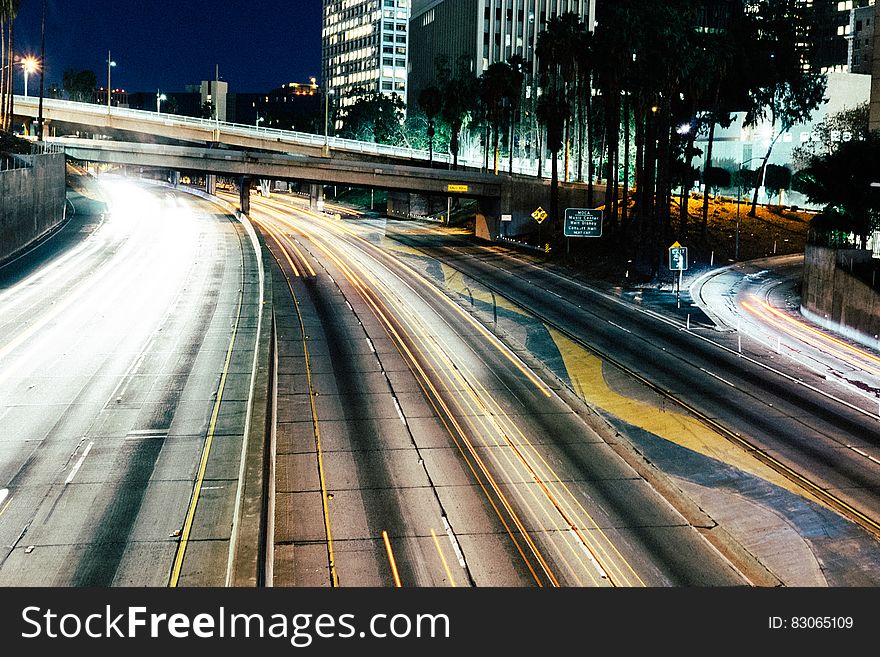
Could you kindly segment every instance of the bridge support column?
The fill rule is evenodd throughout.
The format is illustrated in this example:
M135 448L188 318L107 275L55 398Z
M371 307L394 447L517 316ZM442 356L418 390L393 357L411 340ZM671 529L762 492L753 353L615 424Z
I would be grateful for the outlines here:
M250 211L250 193L252 182L252 178L245 176L240 178L239 190L240 188L240 209L243 214L249 215Z
M309 205L310 209L319 212L324 212L324 187L320 184L310 184L310 203Z
M494 198L480 198L478 200L475 221L475 236L480 239L493 240L499 233L500 228L501 204L500 199Z
M216 193L216 174L206 174L206 182L205 189L206 193L213 195Z
M271 193L271 185L272 181L268 179L260 179L260 192L263 197L269 197Z
M170 181L173 186L176 187L179 185L181 176L179 171L172 171L171 174L171 179Z

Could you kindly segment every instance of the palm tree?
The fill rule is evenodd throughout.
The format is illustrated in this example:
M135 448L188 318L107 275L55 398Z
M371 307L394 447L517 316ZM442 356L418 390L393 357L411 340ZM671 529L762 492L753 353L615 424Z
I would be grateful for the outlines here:
M14 22L20 6L21 0L0 0L0 130L10 131L12 127L14 77Z
M430 166L433 166L433 148L435 132L435 119L442 109L443 103L443 99L440 90L435 86L432 85L425 88L419 93L418 100L418 104L426 116L428 123L427 133L429 144L429 160Z
M461 130L474 108L474 97L476 96L477 80L470 67L470 62L466 56L460 59L454 74L444 57L436 63L438 70L438 78L443 100L440 115L450 127L450 151L453 157L453 170L457 170Z

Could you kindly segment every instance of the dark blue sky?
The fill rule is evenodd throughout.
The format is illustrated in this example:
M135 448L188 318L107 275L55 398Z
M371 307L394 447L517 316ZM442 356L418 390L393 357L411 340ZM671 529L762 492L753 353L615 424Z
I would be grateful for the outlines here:
M183 91L186 85L215 77L215 64L219 64L220 78L229 82L231 92L262 92L287 82L307 82L310 75L320 79L320 52L321 0L146 0L48 0L46 39L46 83L60 82L64 71L70 68L95 70L99 85L106 84L106 62L108 49L117 65L112 72L112 86L130 91ZM41 0L23 0L16 26L16 53L39 54ZM16 84L21 91L22 79L18 74Z

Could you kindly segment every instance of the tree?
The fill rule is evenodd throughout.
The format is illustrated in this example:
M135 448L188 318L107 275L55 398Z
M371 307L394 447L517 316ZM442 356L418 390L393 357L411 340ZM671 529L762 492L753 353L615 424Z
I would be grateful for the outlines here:
M803 34L818 30L813 9L798 0L758 0L755 4L754 20L755 38L751 46L751 67L754 82L750 89L748 109L744 121L745 126L754 127L761 123L770 124L771 138L760 168L761 179L777 140L796 124L807 122L815 110L825 101L826 79L824 75L810 71L803 61L810 56L803 48ZM754 217L756 213L758 190L756 186L749 215Z
M764 176L764 185L766 189L776 191L779 196L780 203L782 203L782 194L784 190L790 189L792 178L792 172L788 167L774 164L768 164Z
M481 76L479 80L479 95L485 114L487 125L491 130L493 136L492 140L494 155L494 162L493 169L497 176L499 156L499 142L501 130L507 128L511 122L513 107L518 103L523 77L518 60L513 64L506 62L498 62L491 64Z
M14 69L15 62L14 51L14 23L22 0L0 0L0 130L12 131L13 109Z
M552 154L551 173L550 225L553 230L558 220L558 156L563 144L567 145L571 115L572 87L575 80L577 47L584 42L580 35L585 29L577 14L568 12L548 20L546 29L538 35L535 51L541 73L542 94L536 107L538 122L546 129L546 145ZM568 167L568 157L564 163Z
M432 85L425 88L419 93L418 102L419 106L426 116L428 124L427 129L427 134L429 146L429 164L433 166L433 149L435 133L435 120L442 108L442 98L440 90L436 86Z
M745 168L741 168L731 174L731 186L737 189L738 193L737 204L743 192L751 192L758 184L758 171Z
M719 167L710 167L704 171L704 183L707 189L712 190L717 194L718 188L727 188L731 186L731 173L726 169Z
M357 98L353 104L347 106L341 113L342 126L339 135L349 138L389 145L402 145L405 141L403 130L404 111L406 107L401 97L395 93L389 95L375 92L367 94L357 89L352 96Z
M62 85L70 100L81 102L94 102L97 83L96 74L90 70L81 70L69 69L63 73L63 78Z
M798 174L799 185L810 202L826 204L826 212L839 217L849 230L859 236L864 248L880 207L880 192L870 185L880 180L880 133L872 132L863 141L852 141L844 143L831 153L813 158L809 167Z
M437 70L437 78L443 101L440 115L450 128L450 151L453 157L453 170L457 169L461 135L462 130L475 108L474 99L476 95L477 79L471 69L469 59L465 57L460 57L454 70L445 56L441 56L435 63Z
M813 127L811 139L793 149L791 160L799 166L807 166L812 157L827 154L836 149L840 144L848 141L866 139L869 129L869 104L867 101L851 108L846 108L838 112L828 115Z

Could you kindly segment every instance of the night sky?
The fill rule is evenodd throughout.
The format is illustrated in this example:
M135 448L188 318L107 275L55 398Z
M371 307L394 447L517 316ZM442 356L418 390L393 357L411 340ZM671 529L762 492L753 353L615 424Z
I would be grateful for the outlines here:
M117 65L112 69L111 86L129 91L183 91L185 85L215 78L215 65L219 64L220 79L229 82L229 92L263 92L288 82L307 82L310 75L320 79L321 0L258 0L251 2L235 0L48 0L46 36L46 84L60 82L66 68L90 69L96 72L99 86L106 85L108 49ZM42 0L23 0L16 26L16 53L38 55L40 48L40 23ZM20 94L22 89L22 75L16 75L16 87Z

